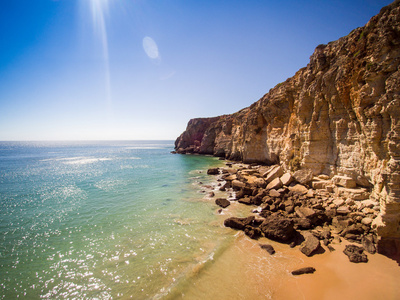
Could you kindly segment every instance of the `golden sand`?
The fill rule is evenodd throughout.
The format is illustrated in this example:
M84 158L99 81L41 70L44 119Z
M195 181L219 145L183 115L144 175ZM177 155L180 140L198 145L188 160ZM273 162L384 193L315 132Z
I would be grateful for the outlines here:
M346 242L332 246L337 250L332 252L326 249L325 253L307 257L299 251L299 246L292 249L287 245L274 242L267 239L252 240L239 231L233 245L226 250L212 263L192 278L189 286L173 299L270 299L283 300L300 299L311 300L316 299L337 300L354 299L373 300L377 299L381 300L400 299L400 267L395 261L378 254L373 255L368 254L369 262L356 264L349 262L348 258L343 252ZM316 269L316 273L294 276L290 272L296 269L310 266ZM269 243L277 250L273 256L259 247L259 243Z

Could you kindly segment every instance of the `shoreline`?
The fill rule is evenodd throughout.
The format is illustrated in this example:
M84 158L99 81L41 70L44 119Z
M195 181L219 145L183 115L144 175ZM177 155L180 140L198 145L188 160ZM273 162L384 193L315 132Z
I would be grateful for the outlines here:
M336 299L340 297L344 299L353 299L360 298L370 300L379 298L388 299L398 299L400 295L400 288L396 283L395 278L400 278L400 268L395 261L381 254L368 254L368 263L352 263L343 252L345 245L353 244L345 239L340 242L332 240L329 246L321 244L322 254L314 254L308 257L299 251L299 245L292 248L286 243L282 243L263 237L252 239L243 232L234 230L235 239L215 260L208 261L206 268L201 267L199 272L190 277L191 286L184 289L181 294L177 291L168 295L165 299L202 299L205 295L209 298L228 299L300 299ZM240 214L257 216L257 211L245 213L246 208L249 212L252 206L243 205L236 200L232 189L227 189L223 191L231 205L226 208L217 208L215 212L220 215L217 226L224 226L224 219ZM298 276L291 275L291 271L305 267L312 267L316 269L315 273ZM222 179L223 177L219 172L213 189L224 187L228 181ZM266 243L272 245L276 251L273 256L259 246ZM214 201L222 195L219 191L214 195L205 195L206 201ZM246 170L252 168L242 163L230 162L226 165L244 166Z
M274 255L270 255L264 250L259 247L259 242L271 242L267 240L253 241L240 232L236 237L232 245L225 250L218 259L197 275L191 279L191 287L185 290L183 295L171 295L165 299L202 299L206 297L210 299L237 299L312 300L323 299L327 300L346 299L358 299L371 300L380 299L397 300L400 295L400 287L395 279L400 277L400 269L394 261L380 254L371 255L368 264L351 264L341 252L345 245L335 245L336 251L310 257L306 257L299 252L285 244L272 243L277 251ZM295 276L290 273L290 269L302 267L312 265L317 269L314 274Z

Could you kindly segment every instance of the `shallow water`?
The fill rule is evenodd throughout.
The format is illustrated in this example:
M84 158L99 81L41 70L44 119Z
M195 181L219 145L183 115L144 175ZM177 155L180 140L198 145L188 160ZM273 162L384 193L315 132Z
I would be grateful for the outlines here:
M310 257L305 256L297 249L262 238L258 241L252 240L240 232L224 227L223 220L230 216L247 216L253 208L234 202L219 215L214 199L227 194L219 192L216 177L207 175L208 167L224 165L217 158L189 155L172 155L173 142L135 142L48 143L0 143L0 294L2 299L15 299L21 297L29 299L283 299L378 299L400 299L400 289L397 283L400 273L400 267L393 261L380 255L369 255L369 264L351 264L342 252L344 245L334 245L336 251ZM292 270L310 265L318 269L314 275L291 276ZM259 243L270 243L277 252L272 256L259 247ZM210 199L206 194L213 189L217 196Z
M1 259L0 286L2 299L11 299L24 296L34 299L81 298L133 298L138 299L159 298L167 294L177 284L189 276L193 269L211 259L232 237L225 229L215 223L218 218L214 201L204 199L205 185L216 184L211 182L214 178L205 174L208 167L222 164L217 159L209 157L175 155L169 154L173 147L172 142L126 142L50 143L2 143L0 145L0 247Z

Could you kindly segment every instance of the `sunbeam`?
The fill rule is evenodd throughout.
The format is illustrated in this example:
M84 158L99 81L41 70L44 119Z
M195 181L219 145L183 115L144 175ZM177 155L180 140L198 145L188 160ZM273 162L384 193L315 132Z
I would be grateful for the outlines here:
M90 0L90 6L92 17L92 21L95 33L99 37L101 44L104 63L105 73L105 84L107 105L107 109L110 113L112 110L111 82L110 75L109 59L107 29L106 26L105 17L109 11L109 0Z

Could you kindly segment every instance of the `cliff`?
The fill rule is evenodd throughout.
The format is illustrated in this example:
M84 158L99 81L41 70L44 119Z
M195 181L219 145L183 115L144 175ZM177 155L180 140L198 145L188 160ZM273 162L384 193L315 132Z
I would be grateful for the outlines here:
M187 129L175 142L177 153L191 153L210 154L248 163L279 164L286 170L311 169L314 175L325 174L332 178L335 175L345 175L353 178L359 186L370 188L372 199L380 201L380 215L374 220L378 233L385 242L400 244L400 41L400 0L384 8L363 27L355 29L347 36L326 45L317 46L307 66L299 70L294 76L279 84L251 106L233 114L212 118L201 118L190 120Z

